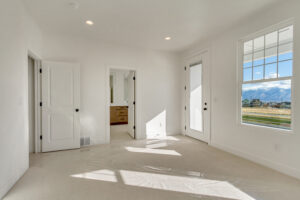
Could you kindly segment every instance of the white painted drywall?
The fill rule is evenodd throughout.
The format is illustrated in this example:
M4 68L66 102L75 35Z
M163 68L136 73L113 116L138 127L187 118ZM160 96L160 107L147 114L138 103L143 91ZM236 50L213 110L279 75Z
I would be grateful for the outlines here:
M159 51L154 51L107 44L103 43L98 43L91 40L73 37L70 35L64 36L60 36L49 34L44 34L44 45L43 58L49 60L77 62L81 64L81 108L80 112L81 120L81 136L91 136L91 144L98 144L110 141L105 128L105 123L109 123L106 118L106 88L110 86L105 82L108 78L107 67L125 67L135 69L137 74L136 88L137 96L137 138L146 138L146 123L150 121L165 110L166 112L166 130L167 134L179 134L181 131L180 122L181 118L180 113L180 93L181 83L178 78L181 74L178 66L179 60L175 54Z
M184 52L184 56L190 55L198 50L208 47L211 52L212 74L211 86L212 92L211 141L212 145L270 167L290 175L300 178L300 115L300 86L299 82L300 68L300 14L299 10L300 6L300 1L294 0L285 0L280 3L266 9L261 13L257 13L238 26L219 35L218 37L212 38L204 43L199 44L187 52ZM237 41L243 37L261 30L285 20L295 17L294 57L295 87L294 93L295 97L294 107L295 117L294 123L295 127L293 134L288 134L271 129L249 126L243 126L238 123L237 116L238 109L237 82Z
M111 106L127 106L128 104L127 100L125 98L126 94L124 93L128 92L125 90L125 86L126 84L125 80L129 73L129 70L111 70L110 75L114 76L113 77L113 103L111 103Z
M0 34L0 89L1 96L0 102L0 108L1 112L0 117L0 168L0 200L12 186L24 173L28 169L29 163L28 119L28 49L40 55L41 49L41 35L39 29L25 11L22 3L18 0L1 0L0 13L0 25L1 29Z

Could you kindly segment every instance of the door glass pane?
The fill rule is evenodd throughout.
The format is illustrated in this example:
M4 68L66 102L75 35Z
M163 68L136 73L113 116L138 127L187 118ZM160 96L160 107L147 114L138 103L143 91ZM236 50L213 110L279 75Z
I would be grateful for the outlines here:
M191 129L202 132L203 128L202 104L202 63L198 63L196 64L190 65L190 129Z

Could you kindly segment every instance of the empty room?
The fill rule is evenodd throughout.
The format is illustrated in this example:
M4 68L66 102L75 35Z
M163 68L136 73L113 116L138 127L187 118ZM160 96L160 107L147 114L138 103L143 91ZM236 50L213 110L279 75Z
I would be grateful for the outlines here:
M0 200L151 200L155 199L190 200L194 199L217 200L300 200L300 104L296 102L300 97L300 0L43 0L0 0L0 192Z

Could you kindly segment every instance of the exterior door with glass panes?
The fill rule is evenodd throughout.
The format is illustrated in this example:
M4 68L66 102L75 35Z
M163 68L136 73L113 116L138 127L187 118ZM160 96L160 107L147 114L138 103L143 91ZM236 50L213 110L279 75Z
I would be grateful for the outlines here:
M185 65L185 114L185 131L186 135L194 138L208 143L210 138L210 77L208 51L188 59Z

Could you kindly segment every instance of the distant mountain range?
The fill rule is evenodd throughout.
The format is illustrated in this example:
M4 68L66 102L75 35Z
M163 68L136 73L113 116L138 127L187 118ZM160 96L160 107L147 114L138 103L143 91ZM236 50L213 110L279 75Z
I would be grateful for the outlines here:
M268 89L263 89L251 90L247 90L242 92L242 100L243 100L247 99L251 101L253 99L260 99L260 101L265 102L290 102L291 100L291 89L272 88Z

